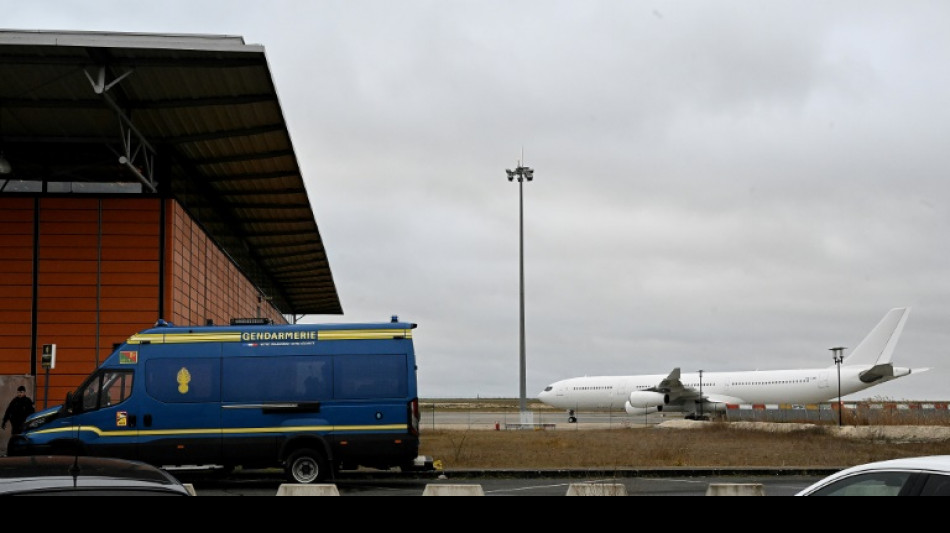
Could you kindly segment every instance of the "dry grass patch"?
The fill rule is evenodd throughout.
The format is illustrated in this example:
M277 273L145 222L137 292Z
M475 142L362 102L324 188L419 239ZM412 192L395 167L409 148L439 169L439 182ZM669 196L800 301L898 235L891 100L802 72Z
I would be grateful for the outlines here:
M731 428L728 424L712 424L702 429L683 430L651 428L578 431L430 431L422 434L421 453L442 461L446 469L658 468L663 467L820 467L835 468L894 458L927 455L950 455L950 441L931 443L892 443L876 441L857 441L835 437L821 427L785 434Z

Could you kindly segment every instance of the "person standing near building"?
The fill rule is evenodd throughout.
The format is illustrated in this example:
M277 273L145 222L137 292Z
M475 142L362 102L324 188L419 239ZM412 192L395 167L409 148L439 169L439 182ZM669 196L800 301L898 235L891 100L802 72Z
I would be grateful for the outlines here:
M10 403L7 408L1 424L0 425L0 430L5 430L8 422L11 424L11 436L21 434L26 418L35 412L33 400L26 396L26 390L24 386L20 386L17 390L17 395Z

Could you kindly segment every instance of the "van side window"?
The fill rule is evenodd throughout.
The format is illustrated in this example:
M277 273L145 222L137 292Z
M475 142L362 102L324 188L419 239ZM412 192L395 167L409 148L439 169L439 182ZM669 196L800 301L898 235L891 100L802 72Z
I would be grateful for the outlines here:
M149 396L166 403L199 403L220 401L220 358L170 358L168 359L150 359L145 367L146 387Z
M80 392L82 400L82 410L86 412L117 405L125 401L131 394L134 375L132 371L118 371L108 370L95 375Z
M403 398L408 395L408 370L406 354L400 355L348 355L335 357L335 398L342 399Z
M223 363L223 401L228 402L318 402L333 399L333 373L332 358L328 356L282 356L280 357L254 357L226 358Z

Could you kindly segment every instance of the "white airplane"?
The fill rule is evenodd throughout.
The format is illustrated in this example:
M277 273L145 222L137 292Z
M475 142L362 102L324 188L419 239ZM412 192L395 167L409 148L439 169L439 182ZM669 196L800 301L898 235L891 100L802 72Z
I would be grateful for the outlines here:
M687 418L705 417L705 413L722 413L731 405L754 404L786 404L801 405L827 402L838 397L837 365L817 369L765 371L682 374L679 367L668 375L586 377L569 379L552 384L539 394L539 400L548 405L569 411L569 422L575 423L577 411L625 411L630 415L644 415L661 412L687 413ZM892 356L909 314L910 308L898 308L890 311L877 326L841 364L841 395L846 396L915 373L921 373L929 370L894 367Z

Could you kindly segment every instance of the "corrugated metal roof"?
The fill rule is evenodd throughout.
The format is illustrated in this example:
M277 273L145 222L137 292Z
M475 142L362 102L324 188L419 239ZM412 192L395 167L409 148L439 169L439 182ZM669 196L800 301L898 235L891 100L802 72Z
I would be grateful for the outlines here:
M0 148L13 166L15 180L55 183L127 183L153 185L162 196L175 196L214 239L285 314L342 314L341 304L262 45L246 45L242 37L226 36L0 30ZM126 155L129 165L119 162Z

